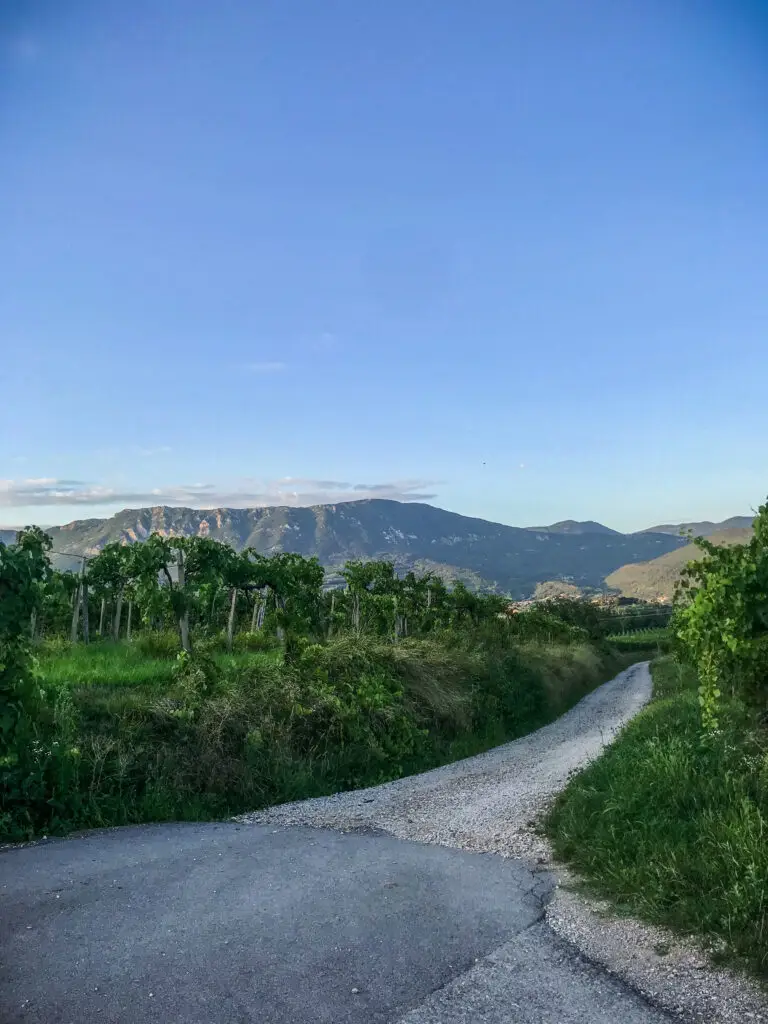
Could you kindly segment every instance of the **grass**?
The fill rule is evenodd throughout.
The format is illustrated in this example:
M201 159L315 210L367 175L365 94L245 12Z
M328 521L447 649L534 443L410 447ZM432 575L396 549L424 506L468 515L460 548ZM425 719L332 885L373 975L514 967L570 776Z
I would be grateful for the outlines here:
M144 644L42 645L39 665L52 700L39 741L8 768L0 815L0 835L17 839L84 828L149 821L214 819L284 801L380 783L479 752L548 723L633 659L583 644L466 642L458 637L411 639L395 644L376 637L341 635L324 644L311 646L285 660L278 651L245 652L192 661L178 669L175 658Z
M147 653L141 644L101 641L85 646L81 644L42 645L39 652L39 668L44 681L57 687L63 686L72 687L97 685L104 686L148 687L159 691L170 687L174 684L175 655ZM230 655L220 652L213 656L216 664L222 669L247 667L265 661L275 661L276 652L243 651Z
M653 664L654 699L630 724L603 756L574 778L555 802L546 826L557 857L575 867L593 893L610 900L617 909L684 933L697 935L721 956L745 963L763 979L768 978L768 735L756 712L733 698L723 698L720 733L705 738L700 731L696 677L668 656Z

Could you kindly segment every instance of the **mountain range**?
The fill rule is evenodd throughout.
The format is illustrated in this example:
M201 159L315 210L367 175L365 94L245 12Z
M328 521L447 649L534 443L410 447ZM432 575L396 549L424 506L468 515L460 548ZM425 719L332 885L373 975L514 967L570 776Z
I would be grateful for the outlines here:
M468 517L420 503L405 503L380 498L308 507L277 506L245 509L225 508L206 510L163 506L122 511L106 519L85 519L46 529L52 538L58 568L76 569L81 555L94 555L109 542L138 543L155 531L165 535L212 537L238 548L251 547L264 554L285 551L317 556L332 576L349 559L389 558L400 570L431 571L448 581L461 580L474 589L502 592L516 599L528 598L548 584L563 582L581 590L614 588L633 596L657 597L665 591L692 549L681 532L688 528L711 535L733 523L751 525L751 517L735 517L723 524L701 523L666 525L626 535L595 522L567 520L541 527L519 528ZM0 541L11 541L14 531L0 531Z
M733 529L750 530L755 516L735 516L718 523L707 521L676 524L667 524L651 527L646 532L671 534L678 535L691 533L695 536L703 536L708 537L715 533Z
M225 508L206 510L162 506L120 512L110 518L78 520L64 526L49 528L61 568L73 568L61 555L94 555L108 542L135 543L156 532L166 535L209 536L241 549L249 546L264 554L283 550L316 557L332 572L349 559L388 558L401 570L432 571L447 580L459 579L476 589L501 591L515 598L529 597L539 583L561 579L582 588L603 588L605 576L629 562L645 561L674 550L685 543L684 538L662 533L622 534L596 523L563 522L540 528L518 528L460 515L421 503L402 503L380 498L343 503L302 507Z

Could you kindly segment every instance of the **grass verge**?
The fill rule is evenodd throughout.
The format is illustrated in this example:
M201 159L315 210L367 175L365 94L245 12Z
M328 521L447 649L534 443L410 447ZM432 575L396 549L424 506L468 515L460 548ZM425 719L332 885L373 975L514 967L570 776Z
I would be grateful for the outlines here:
M742 962L764 979L768 978L768 737L757 713L735 698L723 698L720 732L705 738L700 729L696 676L667 656L653 663L654 695L652 702L627 726L613 746L574 779L557 799L545 825L556 856L576 869L594 895L609 899L618 910L702 939L721 957Z
M326 644L306 645L286 661L276 652L247 652L229 657L215 653L182 663L109 644L41 652L41 675L50 695L48 718L39 731L40 740L4 766L0 827L3 838L21 839L85 828L150 821L214 819L280 802L379 783L467 756L534 730L552 720L626 665L630 657L583 643L461 644L448 638L408 640L395 644L373 637L339 635Z

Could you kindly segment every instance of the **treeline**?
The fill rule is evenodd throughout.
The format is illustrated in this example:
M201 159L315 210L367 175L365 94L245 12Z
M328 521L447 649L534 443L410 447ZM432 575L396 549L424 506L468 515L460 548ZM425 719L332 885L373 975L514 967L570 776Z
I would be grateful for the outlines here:
M388 561L348 562L340 573L344 586L327 589L324 570L316 559L286 552L265 557L249 547L239 552L219 541L201 537L165 537L154 533L146 541L132 545L108 544L98 555L85 560L81 574L53 570L47 558L29 625L31 637L69 636L72 641L107 637L130 640L138 631L176 629L181 649L191 653L195 639L221 637L231 652L237 634L269 635L289 644L296 636L323 641L344 630L398 639L489 623L506 614L510 602L502 596L473 593L460 581L449 587L436 575L397 574L394 564ZM551 600L515 623L517 630L562 636L564 621L594 637L614 627L589 603ZM50 549L50 539L35 527L24 533L28 543L34 537L45 555Z

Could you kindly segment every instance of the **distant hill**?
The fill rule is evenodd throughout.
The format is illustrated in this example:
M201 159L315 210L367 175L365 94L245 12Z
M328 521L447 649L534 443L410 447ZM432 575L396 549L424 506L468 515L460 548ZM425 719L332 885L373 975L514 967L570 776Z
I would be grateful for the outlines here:
M8 545L15 543L16 540L17 530L13 528L2 528L0 531L0 543Z
M694 543L686 545L652 560L637 564L629 564L624 566L607 576L605 582L608 587L619 590L623 596L638 598L644 600L671 600L682 569L689 561L697 560L703 556L703 552ZM752 535L751 526L747 528L732 528L711 533L708 538L713 544L737 544L746 543Z
M628 562L643 561L679 548L685 541L672 535L645 533L626 535L602 528L591 532L562 532L546 528L540 530L512 527L459 515L424 504L371 499L330 505L201 510L163 506L123 511L107 519L81 520L49 530L58 552L95 554L108 542L135 543L156 531L164 535L209 536L241 548L248 546L266 554L282 550L316 556L329 570L339 569L347 559L388 558L401 569L433 570L446 579L462 579L475 589L500 591L516 598L530 597L538 583L560 579L579 587L602 587L605 576Z
M590 534L599 534L621 536L620 532L593 521L585 521L565 520L543 527L531 527L527 529L537 532L545 532L557 534L569 534L573 535Z
M560 580L542 581L536 585L533 596L534 600L541 601L562 598L577 599L582 598L585 594L583 589L573 584Z
M715 533L719 533L732 529L750 529L755 516L735 516L720 523L715 523L708 521L673 524L666 524L653 527L641 532L671 534L678 536L690 531L696 536L703 536L708 537Z

